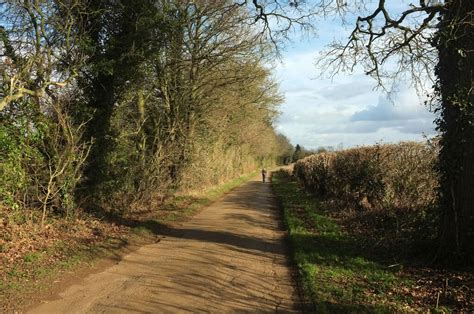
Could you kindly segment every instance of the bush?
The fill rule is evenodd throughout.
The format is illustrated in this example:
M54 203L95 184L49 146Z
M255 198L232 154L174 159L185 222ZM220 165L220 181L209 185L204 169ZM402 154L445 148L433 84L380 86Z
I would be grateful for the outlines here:
M384 171L384 180L385 188L384 205L400 211L411 211L433 207L437 200L438 177L434 169L436 162L438 153L436 145L428 143L424 144L410 142L406 142L395 145L384 145L382 152L383 154L379 164Z
M23 102L21 107L3 111L0 116L0 206L7 208L9 215L14 216L16 212L25 212L32 209L41 210L41 224L43 224L49 213L54 211L67 216L73 216L77 208L74 198L74 192L78 183L81 179L81 170L89 149L89 143L81 143L82 125L75 126L66 113L67 101L63 103L55 103L48 107L49 111L47 115L37 111L30 114L28 104Z
M383 173L380 162L380 146L359 148L342 151L334 155L330 170L331 175L330 182L331 195L340 199L353 208L359 209L365 206L374 206L382 201L385 188L383 180Z
M33 181L28 172L28 165L42 164L43 161L38 151L34 149L31 144L27 137L19 135L25 132L25 124L17 123L17 125L5 124L0 126L0 202L4 205L16 210L23 206L23 204L29 202L29 198L27 194L27 187L33 183Z
M410 211L425 210L432 207L436 203L437 197L438 178L434 169L437 156L437 146L429 143L424 144L411 142L405 142L397 144L380 145L350 149L333 153L321 153L310 156L297 162L294 167L294 174L298 179L308 190L317 194L318 196L336 198L343 201L346 207L364 209L362 208L387 209L398 211Z
M404 143L357 148L331 153L318 153L295 163L293 174L306 189L315 194L328 204L335 214L344 216L351 228L359 232L371 234L377 246L384 246L391 252L411 252L427 247L437 235L438 213L435 209L437 203L438 177L435 168L437 157L437 144L405 142Z
M317 194L318 196L325 197L328 195L330 188L329 189L330 179L330 167L335 155L332 153L323 152L318 154L312 155L297 162L294 167L294 174L301 180L305 187Z

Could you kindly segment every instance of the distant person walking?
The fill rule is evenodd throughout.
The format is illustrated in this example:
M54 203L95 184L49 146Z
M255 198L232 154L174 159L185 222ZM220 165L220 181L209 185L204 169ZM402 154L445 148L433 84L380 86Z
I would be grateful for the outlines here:
M267 170L266 172L265 168L263 168L261 172L262 176L262 182L265 183L266 179Z

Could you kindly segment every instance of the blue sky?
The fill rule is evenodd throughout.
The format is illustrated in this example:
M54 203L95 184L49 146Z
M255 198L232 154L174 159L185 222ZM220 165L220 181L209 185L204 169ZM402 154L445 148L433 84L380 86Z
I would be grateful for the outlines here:
M351 74L339 74L331 79L315 66L316 56L334 39L348 38L351 25L345 28L338 19L325 20L320 20L316 26L317 36L307 36L300 40L295 40L282 51L282 61L276 64L275 75L285 99L280 109L281 115L276 124L277 130L287 136L293 144L299 144L311 150L323 146L337 146L342 142L344 147L373 144L377 142L394 142L410 140L421 140L426 136L435 136L434 115L426 108L414 89L405 83L400 83L397 93L393 93L389 100L382 90L374 90L375 81L358 70ZM406 7L406 3L398 2L399 8ZM348 22L355 19L355 17L348 17ZM302 37L298 33L293 37Z

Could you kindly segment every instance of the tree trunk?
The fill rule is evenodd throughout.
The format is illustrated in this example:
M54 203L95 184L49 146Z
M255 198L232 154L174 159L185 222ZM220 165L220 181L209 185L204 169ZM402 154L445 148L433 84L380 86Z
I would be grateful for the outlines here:
M110 124L113 112L115 99L114 92L113 76L100 74L93 83L92 98L90 106L94 109L94 114L92 120L88 123L86 133L87 139L94 138L94 142L90 152L85 170L85 184L89 190L94 189L106 179L107 162L106 159L108 152L112 150L112 144L108 136L110 132Z
M439 92L441 96L441 102L439 126L442 136L439 168L441 175L441 198L442 218L441 225L439 259L448 258L452 260L453 254L460 261L468 263L474 261L474 143L474 116L473 93L474 51L474 0L449 0L447 4L447 9L442 14L436 43L439 53L439 62L436 73L439 80Z

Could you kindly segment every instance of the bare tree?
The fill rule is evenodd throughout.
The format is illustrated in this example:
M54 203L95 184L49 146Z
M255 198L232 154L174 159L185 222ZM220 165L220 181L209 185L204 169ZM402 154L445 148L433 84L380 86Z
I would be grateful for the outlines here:
M318 63L335 74L342 71L352 71L358 66L362 66L367 74L375 79L379 87L386 89L397 81L404 78L410 80L419 91L428 91L434 86L431 100L439 117L436 121L442 138L439 160L439 170L441 178L440 192L442 215L439 256L454 254L462 258L474 259L474 194L471 189L474 184L474 111L472 86L474 55L474 2L469 0L421 0L411 3L399 12L394 10L385 0L378 0L375 9L362 16L360 12L366 10L369 2L365 0L350 1L329 0L312 2L311 12L317 15L339 15L343 18L347 13L360 14L347 42L334 42ZM283 15L288 27L282 31L291 30L291 25L298 23L287 10L309 6L305 1L256 0L244 2L254 9L256 20L264 21L264 30L271 29L270 16L278 20Z
M391 83L404 77L411 80L419 90L434 87L431 97L439 117L436 122L441 135L441 149L439 159L439 170L441 178L440 192L442 215L439 256L443 255L448 256L453 253L465 260L474 258L474 230L474 195L471 188L474 184L474 111L472 85L474 56L474 2L465 0L429 1L421 0L416 4L412 4L400 12L395 12L389 8L385 0L379 0L375 10L364 16L359 16L348 41L344 43L333 43L323 57L324 66L332 69L333 73L344 71L351 71L357 66L363 66L367 74L374 78L381 87L385 88Z
M81 10L82 2L78 0L70 1L28 1L10 0L4 2L0 11L0 22L5 24L0 26L0 57L2 61L2 88L3 96L0 100L0 111L9 104L24 97L42 98L51 89L64 87L70 84L77 74L77 65L81 63L82 56L77 48L80 40L81 21L77 19L76 12Z
M84 57L84 53L79 49L81 38L81 22L76 13L83 8L83 2L79 0L65 1L11 1L2 1L0 11L0 39L1 79L0 120L11 125L5 132L10 143L22 143L25 153L12 162L12 166L29 179L25 180L29 186L24 189L23 203L26 208L33 208L40 203L42 214L40 220L42 227L51 207L71 217L75 210L74 194L76 185L82 177L82 168L89 149L89 143L81 138L82 130L87 121L76 122L71 116L71 100L79 95L75 81L78 68Z

